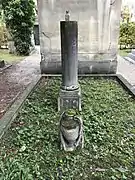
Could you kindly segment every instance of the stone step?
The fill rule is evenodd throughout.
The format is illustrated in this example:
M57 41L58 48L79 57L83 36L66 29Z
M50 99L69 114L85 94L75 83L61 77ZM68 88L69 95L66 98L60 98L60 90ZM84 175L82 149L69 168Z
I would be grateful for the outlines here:
M135 60L135 54L131 53L129 53L128 57L132 59L133 60Z
M135 60L131 59L133 58L128 57L124 57L124 59L133 64L135 64Z

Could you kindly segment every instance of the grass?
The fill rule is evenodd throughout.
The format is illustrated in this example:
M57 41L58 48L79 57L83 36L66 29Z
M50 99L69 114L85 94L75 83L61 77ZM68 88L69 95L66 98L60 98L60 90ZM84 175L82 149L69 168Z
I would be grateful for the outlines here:
M10 54L9 55L8 50L3 49L5 50L1 49L0 49L0 60L4 60L6 62L10 64L18 62L24 59L26 57L22 56L18 56L13 54Z
M121 49L123 50L119 50L119 55L123 57L129 56L128 55L131 51L131 49Z
M84 149L69 153L64 152L60 150L60 146L58 132L59 119L60 115L57 111L57 100L60 83L60 78L45 79L44 77L38 86L25 102L15 121L12 123L11 127L0 142L0 174L1 180L69 180L126 180L124 179L130 180L135 179L135 154L134 150L135 146L135 101L132 96L127 93L115 80L99 78L82 78L79 80L82 91L82 116L84 124L85 142Z

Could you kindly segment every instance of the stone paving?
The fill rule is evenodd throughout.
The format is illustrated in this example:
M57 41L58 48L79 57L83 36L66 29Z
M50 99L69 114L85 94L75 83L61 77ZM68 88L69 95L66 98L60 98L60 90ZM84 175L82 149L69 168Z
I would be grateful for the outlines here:
M117 73L123 75L124 78L133 86L135 86L135 64L132 63L119 56L118 57L118 62Z
M24 90L31 82L35 78L39 75L40 75L40 60L39 47L37 47L37 52L34 54L28 57L19 63L10 67L11 68L5 69L1 75L0 73L0 120L1 118L7 109L14 101ZM118 69L117 73L122 74L126 80L127 79L130 83L131 85L135 86L135 64L133 64L129 62L122 58L123 57L118 56Z

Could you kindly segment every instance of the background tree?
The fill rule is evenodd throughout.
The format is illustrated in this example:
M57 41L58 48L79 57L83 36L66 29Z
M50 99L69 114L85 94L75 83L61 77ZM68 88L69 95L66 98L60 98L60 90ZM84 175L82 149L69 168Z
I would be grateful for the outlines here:
M0 48L3 46L7 46L8 40L8 34L4 21L3 11L1 3L0 5Z
M33 30L35 19L35 13L34 8L35 10L35 2L34 4L33 0L2 0L2 8L4 9L5 21L7 27L11 35L12 39L13 39L17 54L22 55L27 55L30 53L31 39L31 35Z
M122 18L122 22L124 22L128 23L131 19L131 14L128 6L124 6L122 10L121 16Z
M133 48L133 47L135 44L135 22L131 22L131 14L128 7L126 6L125 6L122 11L122 21L120 25L120 35L119 39L120 49L125 48Z

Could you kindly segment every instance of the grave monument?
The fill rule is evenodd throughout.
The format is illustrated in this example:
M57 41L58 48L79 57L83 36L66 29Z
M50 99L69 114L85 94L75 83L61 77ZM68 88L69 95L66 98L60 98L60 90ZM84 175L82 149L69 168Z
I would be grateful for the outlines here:
M61 148L65 150L66 151L72 151L76 149L78 147L83 147L83 124L82 120L80 116L77 116L77 112L81 111L81 95L80 88L78 82L78 25L77 21L70 21L70 18L69 11L66 11L65 20L60 22L61 42L61 49L62 71L62 82L58 99L58 109L61 113L60 122L60 132Z
M39 22L40 40L41 52L41 63L40 65L41 69L41 73L57 74L62 72L61 55L60 29L59 22L65 19L64 18L63 13L64 15L67 9L70 12L72 21L77 21L79 29L78 36L78 70L79 74L94 73L116 73L117 65L117 52L118 46L119 26L121 10L121 0L38 0L38 14Z
M78 83L78 74L100 73L116 73L117 65L117 55L119 28L121 5L121 0L38 0L38 9L40 37L40 43L41 61L40 65L41 69L41 73L50 74L62 73L62 80L58 100L58 109L61 113L60 120L60 136L61 148L67 151L74 151L78 146L82 148L84 143L83 138L83 123L82 118L78 115L81 110L81 90ZM66 11L65 19L63 21L63 18Z

